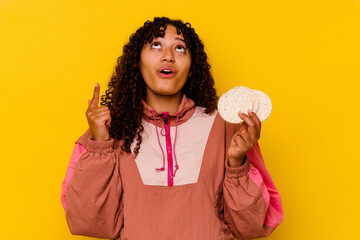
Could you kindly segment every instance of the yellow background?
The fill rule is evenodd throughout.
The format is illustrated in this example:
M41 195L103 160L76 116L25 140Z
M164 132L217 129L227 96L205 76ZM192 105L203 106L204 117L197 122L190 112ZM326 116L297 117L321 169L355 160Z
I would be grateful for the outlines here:
M284 209L284 221L268 239L358 239L359 216L359 154L357 148L359 144L360 57L360 2L347 0L311 0L295 1L269 0L175 1L92 1L0 0L0 80L1 113L0 128L1 135L0 214L0 239L89 239L84 237L70 235L60 200L61 186L75 141L88 128L85 114L88 99L92 96L95 82L99 82L103 94L123 45L128 41L128 37L148 19L152 20L154 16L166 16L190 22L205 44L219 96L232 87L241 85L260 90L270 96L273 106L272 114L262 125L260 144L268 169L281 195Z

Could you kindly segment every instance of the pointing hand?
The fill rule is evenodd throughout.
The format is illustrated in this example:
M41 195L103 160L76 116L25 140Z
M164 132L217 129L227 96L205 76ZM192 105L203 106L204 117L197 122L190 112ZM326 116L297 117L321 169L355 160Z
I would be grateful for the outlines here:
M98 107L99 101L100 84L96 83L92 99L87 101L89 105L86 114L86 115L89 126L90 129L92 134L93 140L98 141L105 141L109 140L109 132L108 128L110 127L111 121L110 110L106 107Z

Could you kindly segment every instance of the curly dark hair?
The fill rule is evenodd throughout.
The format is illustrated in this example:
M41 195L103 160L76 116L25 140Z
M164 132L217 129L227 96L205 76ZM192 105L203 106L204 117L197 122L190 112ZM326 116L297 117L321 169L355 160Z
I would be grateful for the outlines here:
M176 26L177 34L183 34L185 41L186 47L190 49L191 57L191 64L190 71L191 73L181 91L181 92L194 101L196 106L200 106L206 108L205 113L210 113L217 109L218 96L214 87L214 81L210 71L211 67L207 61L207 56L204 50L204 45L189 22L184 24L180 19L173 20L166 17L155 17L153 21L146 21L143 26L130 36L129 41L123 48L123 53L117 60L117 65L109 83L108 88L102 96L100 105L109 107L111 118L111 125L109 129L109 137L124 141L121 150L131 153L130 147L136 136L137 144L134 151L135 157L138 155L142 138L141 133L144 129L141 123L143 109L142 98L145 102L146 96L146 85L144 81L139 67L139 63L141 51L144 45L151 42L155 38L165 36L166 25Z

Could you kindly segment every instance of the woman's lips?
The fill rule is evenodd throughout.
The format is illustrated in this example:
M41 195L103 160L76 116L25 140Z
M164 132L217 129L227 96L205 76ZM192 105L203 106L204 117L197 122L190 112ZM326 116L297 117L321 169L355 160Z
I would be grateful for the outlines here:
M160 72L158 72L159 75L164 78L170 78L174 76L176 74L174 72L167 74Z
M162 65L158 70L158 74L163 78L171 78L175 75L175 71L171 66L167 65ZM169 73L164 73L164 72L168 72Z

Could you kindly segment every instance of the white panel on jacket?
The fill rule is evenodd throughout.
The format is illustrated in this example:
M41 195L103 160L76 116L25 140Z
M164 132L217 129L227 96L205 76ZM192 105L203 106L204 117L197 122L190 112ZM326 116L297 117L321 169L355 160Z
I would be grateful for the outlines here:
M174 180L174 185L181 185L195 183L198 181L201 166L205 148L217 111L214 112L210 115L204 113L205 108L200 107L196 107L196 110L192 117L186 122L177 127L177 135L175 145L175 153L179 168L176 173ZM160 127L157 128L161 145L163 149L165 158L165 171L156 171L155 168L161 168L163 165L163 158L156 134L155 125L152 124L144 120L141 120L145 130L142 133L142 141L139 153L135 160L142 180L145 185L168 186L168 169L166 147L166 138L160 133L161 129ZM175 134L175 121L170 126L172 147L174 146ZM131 151L133 152L136 145L136 139L131 145ZM173 155L173 170L175 170L175 166L174 149L172 149Z

